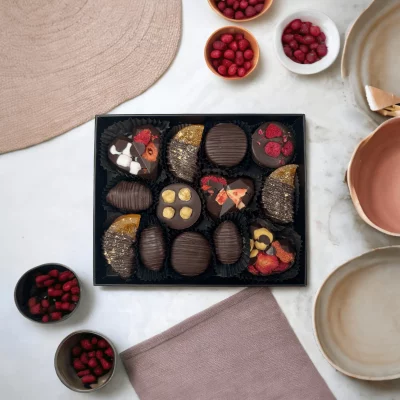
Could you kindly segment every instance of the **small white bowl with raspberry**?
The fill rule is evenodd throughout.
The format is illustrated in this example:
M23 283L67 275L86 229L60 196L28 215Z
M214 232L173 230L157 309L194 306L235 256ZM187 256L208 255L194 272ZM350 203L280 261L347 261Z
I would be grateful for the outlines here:
M339 54L340 48L340 34L334 22L326 15L320 11L312 10L302 10L288 16L278 24L275 33L275 49L279 59L284 66L289 70L298 74L309 75L321 72L333 64Z
M266 13L271 6L274 0L208 0L211 7L214 11L226 19L233 22L244 22L251 21L257 18Z

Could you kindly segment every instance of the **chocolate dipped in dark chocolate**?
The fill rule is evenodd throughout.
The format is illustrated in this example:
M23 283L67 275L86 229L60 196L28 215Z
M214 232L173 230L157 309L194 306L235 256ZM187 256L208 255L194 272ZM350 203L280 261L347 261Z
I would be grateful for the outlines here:
M211 162L218 166L225 167L232 167L238 165L245 157L247 150L247 138L245 132L237 125L230 123L222 123L211 128L206 137L205 144L206 155Z
M135 212L142 211L147 209L151 206L153 202L152 193L150 189L143 184L138 182L121 181L108 192L106 199L107 202L117 208L125 210L129 212Z
M161 227L157 226L152 226L143 230L140 237L139 248L140 256L144 266L153 271L158 271L162 269L165 258L166 252L166 246L163 234Z
M237 227L233 222L229 221L223 221L217 228L214 233L214 241L217 257L220 262L224 264L232 264L236 263L239 259L241 255L243 248L243 241L239 231Z

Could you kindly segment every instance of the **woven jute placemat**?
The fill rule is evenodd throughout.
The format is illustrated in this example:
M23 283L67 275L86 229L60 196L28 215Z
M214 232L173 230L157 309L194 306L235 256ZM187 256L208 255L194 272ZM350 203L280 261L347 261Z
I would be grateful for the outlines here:
M176 55L181 33L181 0L2 0L0 6L0 123L0 154L37 144L59 135L91 119L97 114L106 113L125 101L141 94L159 79L167 69Z

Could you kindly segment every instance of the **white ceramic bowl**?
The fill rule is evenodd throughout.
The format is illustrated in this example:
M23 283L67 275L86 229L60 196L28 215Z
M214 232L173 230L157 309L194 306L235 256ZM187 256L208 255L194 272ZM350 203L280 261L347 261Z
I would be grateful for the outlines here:
M276 28L274 41L277 55L282 64L289 70L298 74L309 75L321 72L331 66L338 56L340 49L340 37L339 32L334 22L326 15L320 11L312 10L300 10L288 16L279 23ZM308 21L320 27L327 37L326 42L328 49L328 53L325 57L313 64L300 64L293 61L284 53L283 46L281 40L283 32L290 22L298 18L304 21Z

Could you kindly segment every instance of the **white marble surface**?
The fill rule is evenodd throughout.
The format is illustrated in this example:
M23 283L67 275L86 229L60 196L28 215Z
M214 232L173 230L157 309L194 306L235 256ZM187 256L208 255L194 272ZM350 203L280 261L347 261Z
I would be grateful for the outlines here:
M61 339L74 330L87 328L102 332L112 339L119 351L161 332L197 312L235 293L240 289L109 289L92 286L93 135L95 122L91 121L58 138L26 150L0 156L0 246L2 278L0 282L1 313L0 317L1 397L5 399L77 399L84 396L70 391L61 384L55 374L53 364L54 352ZM348 259L374 247L391 244L400 244L400 240L390 239L366 226L354 212L343 178L350 155L356 143L370 132L372 127L347 101L338 61L325 73L308 77L294 75L283 68L275 56L272 41L274 28L278 20L299 8L315 8L327 13L337 23L343 40L345 30L370 0L276 0L269 14L258 21L246 25L258 38L261 50L261 61L258 70L251 79L240 82L226 82L216 77L206 68L203 58L203 46L209 34L226 23L213 13L205 0L184 0L182 43L176 60L162 79L143 95L118 107L112 113L305 113L307 118L308 185L309 205L308 213L309 237L309 284L307 288L273 289L274 294L308 354L339 400L400 399L400 382L368 383L350 379L335 371L325 360L317 349L312 330L312 309L315 293L326 276L336 267ZM85 292L83 303L75 316L66 322L53 326L44 326L32 323L19 315L13 303L14 285L22 273L33 266L52 261L70 265L84 282ZM136 397L121 366L108 387L85 398L131 399Z

